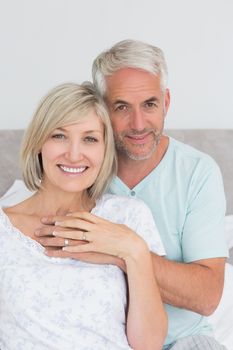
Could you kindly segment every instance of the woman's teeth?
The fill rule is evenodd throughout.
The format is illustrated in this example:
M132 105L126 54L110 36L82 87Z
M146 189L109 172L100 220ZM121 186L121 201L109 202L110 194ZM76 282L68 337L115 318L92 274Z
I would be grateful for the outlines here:
M87 168L85 167L75 167L77 168L68 167L60 165L59 167L64 171L70 173L81 173Z

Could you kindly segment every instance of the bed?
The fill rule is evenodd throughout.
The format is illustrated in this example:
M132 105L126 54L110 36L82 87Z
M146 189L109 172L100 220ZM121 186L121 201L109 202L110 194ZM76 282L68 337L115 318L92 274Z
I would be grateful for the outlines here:
M228 350L233 350L233 300L232 296L233 292L233 151L233 130L228 130L220 129L216 130L212 129L203 129L201 130L166 130L166 134L188 144L195 147L200 150L207 153L213 157L219 165L222 172L227 203L227 208L225 222L225 228L226 238L228 243L230 255L226 265L225 280L225 285L222 299L215 313L210 317L210 321L213 325L216 337L222 344L226 346ZM31 194L25 188L22 182L18 163L20 143L23 134L23 130L0 130L0 163L1 167L0 186L0 205L10 205L25 198L25 196Z

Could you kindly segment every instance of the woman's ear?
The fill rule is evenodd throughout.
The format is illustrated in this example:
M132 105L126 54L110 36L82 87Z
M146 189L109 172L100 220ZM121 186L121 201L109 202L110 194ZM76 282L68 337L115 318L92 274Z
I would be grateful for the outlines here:
M40 151L37 156L38 156L38 160L40 167L42 173L43 171L43 166L42 155Z

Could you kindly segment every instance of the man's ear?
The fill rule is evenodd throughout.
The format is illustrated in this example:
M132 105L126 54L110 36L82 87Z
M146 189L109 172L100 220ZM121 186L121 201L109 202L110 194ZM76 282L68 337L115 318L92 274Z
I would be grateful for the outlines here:
M169 108L170 104L170 90L168 88L165 90L164 101L164 117L165 117Z

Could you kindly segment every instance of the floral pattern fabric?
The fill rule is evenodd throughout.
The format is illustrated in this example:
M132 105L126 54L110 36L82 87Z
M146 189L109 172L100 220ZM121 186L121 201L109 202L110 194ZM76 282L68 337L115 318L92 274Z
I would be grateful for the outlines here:
M1 350L114 350L131 350L125 333L126 295L126 282L124 274L118 267L111 265L99 265L86 263L72 259L50 258L44 254L44 248L36 241L25 235L12 225L5 213L0 208L0 346ZM164 256L164 249L150 211L142 201L106 194L97 202L96 207L92 210L93 214L109 219L114 222L126 224L144 238L151 250Z

